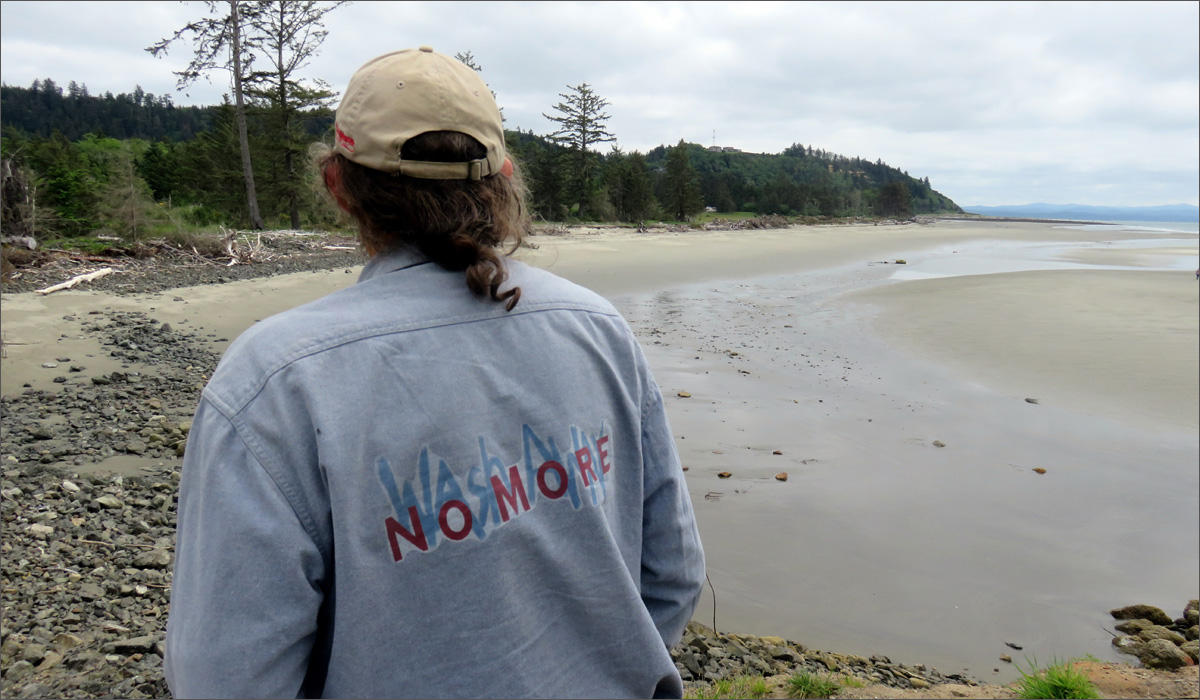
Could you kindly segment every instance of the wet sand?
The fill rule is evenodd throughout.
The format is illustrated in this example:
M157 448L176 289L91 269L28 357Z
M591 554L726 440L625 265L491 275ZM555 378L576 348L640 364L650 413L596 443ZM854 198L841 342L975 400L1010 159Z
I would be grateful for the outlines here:
M1017 672L999 656L1127 660L1110 646L1108 610L1134 600L1175 608L1198 591L1198 478L1197 287L1191 271L1045 270L896 282L932 256L995 246L1018 258L1012 246L1151 238L1145 231L1079 229L1041 224L955 224L920 227L680 234L675 240L580 239L536 250L547 267L610 295L638 332L664 391L706 544L720 630L780 635L822 648L931 664L945 671L965 669L982 680L1012 681ZM1082 250L1105 266L1156 267L1166 263L1162 250ZM696 618L712 624L712 594L706 590Z
M694 232L648 236L625 232L533 238L538 248L517 255L611 297L639 334L665 396L704 537L721 630L778 635L824 649L931 664L945 672L965 669L982 680L1010 680L1016 672L996 659L1012 640L1040 659L1083 655L1125 661L1109 645L1107 609L1141 601L1173 610L1198 590L1198 555L1197 289L1191 272L1085 270L1020 272L897 282L893 273L918 266L931 250L994 240L1036 243L1148 238L1148 233L1072 229L1035 223L945 222L932 225L807 227L780 231ZM4 333L6 345L2 391L18 391L24 381L48 389L53 373L39 364L65 351L103 363L104 352L55 331L54 320L89 308L150 309L161 321L204 327L218 350L256 320L354 282L342 269L126 297L71 290L46 297L4 295ZM1104 265L1143 266L1150 253L1103 250ZM696 619L712 624L712 595L706 590Z

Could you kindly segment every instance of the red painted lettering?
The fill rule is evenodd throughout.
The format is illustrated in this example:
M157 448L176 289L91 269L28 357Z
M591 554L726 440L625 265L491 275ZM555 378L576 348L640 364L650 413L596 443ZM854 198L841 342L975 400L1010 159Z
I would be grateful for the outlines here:
M579 467L584 486L590 486L591 481L597 478L592 466L592 459L590 449L585 446L575 452L576 459Z
M506 488L498 475L492 476L490 480L502 521L506 522L510 519L509 508L519 514L522 510L526 511L530 508L517 465L509 467L509 482L513 488L511 492ZM517 508L517 500L518 496L521 503L521 508Z
M398 540L396 538L397 534L422 551L428 551L428 544L416 506L410 506L408 510L412 531L407 530L396 520L390 516L385 519L385 526L394 561L401 561L402 557Z
M469 535L472 525L472 514L467 505L459 500L448 500L441 508L439 514L439 525L443 534L450 539L456 541L462 540ZM461 528L457 530L452 529L449 523L448 513L451 508L459 511L463 521Z
M355 151L355 140L343 132L340 128L340 126L335 124L336 137L340 145L348 151L352 153Z
M556 499L562 496L568 487L566 470L561 464L556 461L550 460L543 463L540 467L537 473L537 482L539 489L543 495L550 499ZM546 479L546 473L550 470L557 472L558 482L558 487L552 490L548 487Z
M610 453L606 450L609 440L609 436L605 435L597 439L596 443L602 474L606 474L610 471L612 466L610 458Z

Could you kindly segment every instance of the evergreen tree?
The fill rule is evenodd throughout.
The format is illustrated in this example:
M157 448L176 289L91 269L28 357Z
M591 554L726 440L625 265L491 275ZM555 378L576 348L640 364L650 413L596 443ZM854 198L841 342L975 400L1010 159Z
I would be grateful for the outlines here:
M615 136L608 132L606 122L611 116L603 111L610 103L594 92L586 82L576 86L568 86L569 93L560 93L562 100L553 107L557 115L542 113L544 117L558 124L560 128L548 136L550 140L567 148L569 152L569 170L573 187L572 197L578 205L581 218L585 213L585 203L592 187L593 166L597 156L589 149L593 144L615 141Z
M639 222L651 216L657 206L653 193L653 187L644 156L636 151L628 155L623 154L615 146L607 159L604 175L605 187L617 218L627 222Z
M876 205L876 214L883 216L912 216L912 202L908 187L901 181L894 181L886 185L880 190Z
M682 221L703 210L704 203L701 195L698 176L689 159L687 144L681 139L675 148L669 149L663 183L662 203L668 215Z
M335 95L324 81L315 78L306 84L298 74L317 52L328 32L323 28L324 16L345 3L341 1L323 4L310 0L298 1L260 1L247 16L247 28L251 43L264 58L270 69L249 73L245 85L247 94L263 106L269 124L268 137L271 162L281 164L281 171L271 184L286 207L292 229L301 227L299 206L304 187L298 172L298 163L307 144L307 134L301 122L301 111L319 107L329 107Z
M106 224L118 235L128 240L137 240L144 237L154 224L163 222L166 218L156 206L150 189L135 168L135 159L127 142L121 145L107 164L108 181L102 191L100 212Z

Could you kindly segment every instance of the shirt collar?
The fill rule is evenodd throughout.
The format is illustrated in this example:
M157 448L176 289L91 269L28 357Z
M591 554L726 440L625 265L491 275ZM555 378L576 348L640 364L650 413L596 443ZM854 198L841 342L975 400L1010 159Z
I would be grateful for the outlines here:
M367 261L358 279L360 283L381 275L408 268L428 262L428 257L409 247L399 247L385 252L376 254Z

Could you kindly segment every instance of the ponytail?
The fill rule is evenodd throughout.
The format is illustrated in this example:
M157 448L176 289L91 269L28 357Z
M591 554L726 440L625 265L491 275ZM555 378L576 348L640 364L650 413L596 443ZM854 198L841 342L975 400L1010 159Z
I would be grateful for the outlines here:
M517 250L530 224L523 181L515 166L512 175L495 175L479 180L426 180L365 168L324 147L315 155L324 188L357 223L361 242L372 255L405 246L415 249L446 270L465 272L465 282L472 293L505 303L506 310L511 311L521 298L519 286L499 292L509 273L497 248L508 244L505 257ZM432 132L409 140L402 155L406 159L453 162L480 158L482 146L469 136L452 132Z

